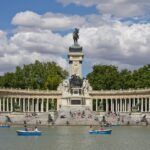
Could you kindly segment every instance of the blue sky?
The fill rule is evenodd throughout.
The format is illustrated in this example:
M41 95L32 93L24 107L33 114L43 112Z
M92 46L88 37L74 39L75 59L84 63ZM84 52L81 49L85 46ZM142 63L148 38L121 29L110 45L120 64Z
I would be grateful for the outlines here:
M41 61L55 61L64 68L68 69L67 57L68 47L73 44L72 36L72 32L75 27L80 28L80 35L79 44L82 45L85 55L83 67L84 76L92 70L92 66L96 64L110 64L118 66L121 69L127 68L132 70L150 63L149 59L150 51L150 2L146 0L139 1L137 0L83 0L0 0L0 62L1 60L0 69L0 75L10 71L14 71L17 65L21 66L24 64L28 64L33 62L37 59Z
M74 14L84 15L93 13L97 13L97 11L94 6L88 7L78 6L71 4L68 6L62 6L62 4L57 2L57 0L21 0L1 0L0 5L0 15L1 13L0 20L0 28L5 29L12 28L11 23L12 18L19 12L29 10L35 12L39 14L43 14L46 12L50 11L56 13L57 13Z

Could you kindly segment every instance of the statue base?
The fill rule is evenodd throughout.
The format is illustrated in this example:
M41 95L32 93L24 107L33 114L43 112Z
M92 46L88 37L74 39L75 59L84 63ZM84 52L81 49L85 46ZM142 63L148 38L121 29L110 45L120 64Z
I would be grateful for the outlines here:
M82 47L78 44L77 43L75 44L70 47L69 48L69 52L82 52Z

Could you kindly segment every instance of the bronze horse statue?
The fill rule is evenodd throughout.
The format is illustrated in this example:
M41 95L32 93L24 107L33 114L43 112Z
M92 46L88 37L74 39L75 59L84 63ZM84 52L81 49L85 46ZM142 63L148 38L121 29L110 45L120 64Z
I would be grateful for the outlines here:
M74 44L77 44L78 43L79 35L78 36L79 32L79 29L75 28L74 33L73 31L73 36Z

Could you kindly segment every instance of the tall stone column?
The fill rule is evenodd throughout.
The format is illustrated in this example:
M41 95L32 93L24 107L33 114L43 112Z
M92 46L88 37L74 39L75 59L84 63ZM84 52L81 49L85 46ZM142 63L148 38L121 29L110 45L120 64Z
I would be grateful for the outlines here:
M43 108L45 107L43 107L44 103L44 99L41 99L41 112L44 112Z
M49 110L49 99L47 97L46 102L46 112L50 111Z
M27 111L26 110L26 108L25 104L26 98L21 99L23 100L23 112Z
M7 102L7 106L6 110L8 113L9 109L9 98L6 98Z
M120 111L120 106L119 108L120 104L120 100L118 98L117 101L117 109L119 113Z
M116 110L114 111L118 112L118 103L116 98L115 101L115 106Z
M135 98L133 98L133 106L135 106Z
M0 113L1 111L1 104L2 98L0 96Z
M19 104L18 104L20 108L21 106L21 98L19 98Z
M139 102L139 98L137 98L137 103L139 104L140 100ZM140 111L140 109L138 105L138 111Z
M141 112L143 112L143 98L141 98Z
M125 103L124 101L125 105L125 112L127 112L127 99L124 99Z
M34 98L32 98L31 101L32 102L31 107L31 111L34 112Z
M150 97L148 98L149 102L149 113L150 111Z
M120 112L122 112L122 98L120 98Z
M36 103L36 112L39 112L39 98L37 98Z
M5 97L3 97L3 112L5 112Z
M30 98L28 98L28 112L30 112Z
M12 113L13 111L13 98L11 96L10 105L11 109L10 107L11 111Z
M122 112L124 112L124 99L122 99Z
M98 109L98 99L96 99L96 112Z
M145 112L147 112L147 98L145 98Z
M128 108L128 112L131 112L131 98L127 99L129 100Z
M104 99L106 100L106 112L108 112L108 99Z
M52 103L54 108L54 98L52 98ZM69 98L70 103L69 101L70 105L71 105L71 100Z
M111 99L111 112L114 112L114 106L113 99Z

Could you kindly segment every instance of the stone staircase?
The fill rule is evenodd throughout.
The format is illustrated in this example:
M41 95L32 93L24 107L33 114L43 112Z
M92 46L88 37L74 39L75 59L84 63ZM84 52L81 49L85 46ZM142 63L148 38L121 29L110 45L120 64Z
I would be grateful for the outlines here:
M95 113L91 111L89 107L83 106L69 106L71 107L67 106L63 106L59 112L58 111L58 116L55 122L56 125L68 125L66 124L71 125L98 125L99 123L99 122L96 118L96 117Z

